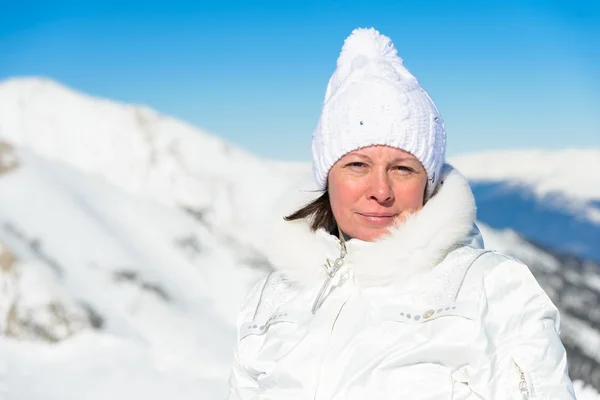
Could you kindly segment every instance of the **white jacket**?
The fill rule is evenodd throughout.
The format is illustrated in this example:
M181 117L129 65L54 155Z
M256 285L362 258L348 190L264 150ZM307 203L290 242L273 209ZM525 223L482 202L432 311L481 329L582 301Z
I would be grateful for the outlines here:
M474 199L467 182L458 172L446 166L442 186L420 211L380 241L369 243L353 239L344 244L325 231L311 232L306 221L282 222L274 235L270 259L276 271L253 288L244 304L238 320L238 338L230 381L230 399L313 399L317 400L446 399L575 399L567 370L566 353L558 335L559 313L525 265L509 257L481 249L473 232L475 213Z

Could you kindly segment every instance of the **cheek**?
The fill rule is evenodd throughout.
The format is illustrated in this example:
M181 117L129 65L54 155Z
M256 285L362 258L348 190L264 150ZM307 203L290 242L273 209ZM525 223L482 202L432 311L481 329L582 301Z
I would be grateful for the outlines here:
M329 183L329 192L331 205L334 215L339 213L341 211L350 209L352 205L356 203L361 196L361 188L357 185L350 182L342 182L331 180Z
M421 180L413 180L415 181L408 182L395 188L394 192L396 200L404 208L409 208L415 210L422 208L424 199L424 195L426 183L421 182Z

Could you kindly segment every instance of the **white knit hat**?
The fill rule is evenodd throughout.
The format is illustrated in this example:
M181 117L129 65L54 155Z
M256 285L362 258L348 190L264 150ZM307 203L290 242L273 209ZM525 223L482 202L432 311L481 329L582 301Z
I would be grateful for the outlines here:
M323 190L327 187L327 176L332 166L344 155L357 149L374 145L386 145L404 150L414 155L424 166L429 179L426 197L430 197L436 187L440 177L440 171L445 159L446 135L442 117L431 99L412 74L403 66L403 62L390 39L372 28L354 30L345 42L337 62L337 68L329 82L319 123L313 135L312 149L314 174L319 188Z

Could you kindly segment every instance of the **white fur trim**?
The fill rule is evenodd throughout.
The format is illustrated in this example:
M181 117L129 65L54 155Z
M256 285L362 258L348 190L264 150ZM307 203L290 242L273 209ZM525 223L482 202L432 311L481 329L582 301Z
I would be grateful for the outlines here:
M358 284L366 287L402 283L417 274L425 272L436 266L451 250L464 241L471 231L476 217L475 201L467 181L458 171L446 164L443 170L440 184L437 191L421 210L411 216L402 224L390 229L389 233L378 240L370 243L354 239L347 242L348 253L345 259L347 265L353 269L355 278ZM322 230L312 233L307 219L288 222L281 220L273 228L268 256L274 268L282 273L286 280L303 285L313 284L317 281L321 282L326 275L325 263L327 259L333 260L339 256L339 243L337 238ZM288 213L296 210L291 208Z

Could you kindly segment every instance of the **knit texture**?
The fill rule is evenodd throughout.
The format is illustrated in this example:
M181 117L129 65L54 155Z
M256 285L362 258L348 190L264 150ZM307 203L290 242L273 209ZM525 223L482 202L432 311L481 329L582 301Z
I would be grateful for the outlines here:
M345 42L337 62L337 67L329 82L321 115L312 141L313 168L318 187L323 190L327 187L327 176L332 166L344 155L357 149L374 145L386 145L404 150L414 155L423 165L428 175L427 198L433 193L439 181L440 171L445 159L446 137L445 128L441 115L432 100L416 79L405 67L390 39L372 28L354 30Z

